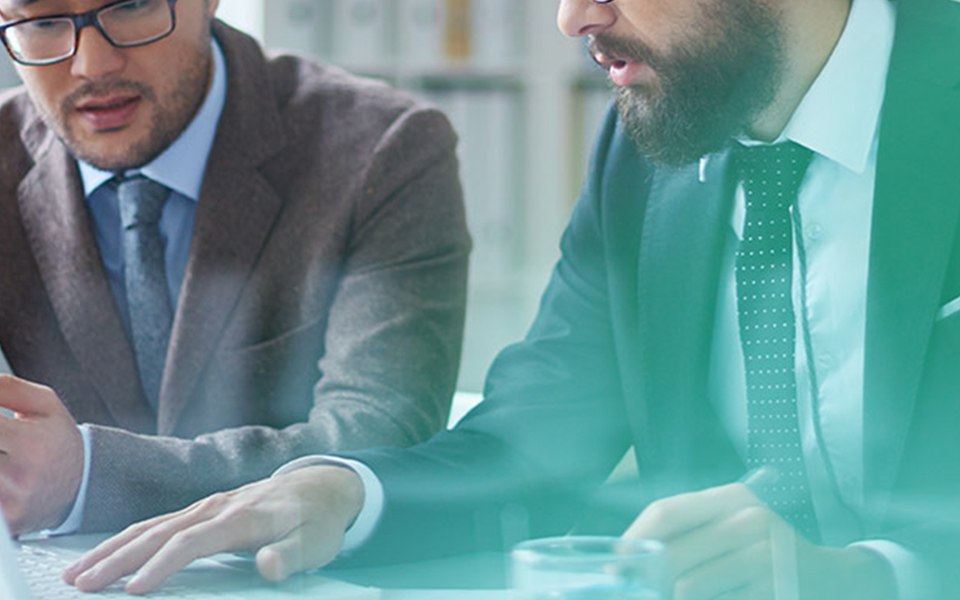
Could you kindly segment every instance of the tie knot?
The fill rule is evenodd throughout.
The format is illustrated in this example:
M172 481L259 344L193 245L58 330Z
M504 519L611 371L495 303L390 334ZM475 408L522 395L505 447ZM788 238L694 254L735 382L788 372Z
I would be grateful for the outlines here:
M161 184L141 175L118 178L117 188L122 225L126 229L139 225L153 225L158 224L164 204L169 195L170 190Z
M794 200L812 158L812 151L793 142L785 142L773 145L749 146L736 145L733 151L733 164L739 180L743 185L746 196L748 209L769 209L774 210L786 208Z

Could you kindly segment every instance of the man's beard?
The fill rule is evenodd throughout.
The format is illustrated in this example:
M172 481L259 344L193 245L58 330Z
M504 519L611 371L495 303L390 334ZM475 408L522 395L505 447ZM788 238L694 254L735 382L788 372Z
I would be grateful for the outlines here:
M750 124L775 98L784 70L783 34L775 14L757 0L719 0L711 5L698 28L688 40L675 43L669 55L657 54L641 41L599 35L590 41L593 48L609 56L645 63L656 73L659 85L639 85L616 88L616 104L624 125L642 154L658 163L674 166L688 164L723 147L730 139L746 132Z
M152 87L144 83L124 80L104 83L94 82L86 84L64 99L60 107L59 117L53 126L75 157L100 169L117 172L141 167L149 163L169 147L181 134L196 114L204 98L210 75L210 61L197 60L182 73L172 93L160 100ZM73 134L68 115L74 112L77 103L90 96L102 96L125 92L132 93L153 104L154 110L148 133L142 139L131 145L121 157L113 159L97 152L83 143Z

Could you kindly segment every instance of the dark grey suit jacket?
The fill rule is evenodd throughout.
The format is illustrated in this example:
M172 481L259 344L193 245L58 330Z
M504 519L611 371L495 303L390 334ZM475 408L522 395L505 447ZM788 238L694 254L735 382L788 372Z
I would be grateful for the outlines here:
M459 361L469 245L457 172L454 134L442 114L384 85L356 78L334 68L290 56L265 57L253 40L217 22L214 31L224 50L229 78L226 102L203 182L187 269L177 309L157 415L142 395L133 355L114 305L85 206L75 159L44 123L23 90L4 96L0 107L0 344L17 375L52 386L79 422L91 425L92 465L83 529L112 529L262 477L295 456L383 445L406 446L423 440L445 425Z
M665 170L641 158L612 113L599 137L589 178L562 242L562 256L543 298L539 314L525 340L501 353L488 376L484 402L453 431L441 433L426 444L400 451L369 450L352 455L370 465L384 482L385 511L375 536L354 561L388 560L505 546L525 537L563 533L573 525L627 447L635 446L641 485L625 498L625 518L635 517L651 499L735 481L746 470L711 405L708 385L721 257L735 183L726 174L727 152L712 157L705 184L699 181L697 166ZM960 4L940 0L900 2L894 54L883 111L869 269L865 363L865 490L869 508L861 516L863 538L890 538L910 548L941 570L946 598L960 597L955 565L960 552L960 312L938 319L940 308L960 294Z

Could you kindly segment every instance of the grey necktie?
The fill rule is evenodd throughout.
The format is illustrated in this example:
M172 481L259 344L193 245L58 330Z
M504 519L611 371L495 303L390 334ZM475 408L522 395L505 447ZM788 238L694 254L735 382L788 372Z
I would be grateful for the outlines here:
M799 426L795 369L795 316L792 300L793 252L790 207L794 202L812 155L809 150L792 142L772 146L738 147L734 152L734 164L746 195L746 212L743 236L736 258L736 283L741 344L745 361L748 409L747 460L749 467L772 466L778 473L777 482L763 491L763 499L808 538L815 540L819 537L806 475Z
M159 222L163 207L169 195L169 189L143 176L136 176L118 179L117 191L121 217L125 284L129 310L131 335L143 388L148 399L156 411L172 323L172 310L165 271L164 250L160 234Z

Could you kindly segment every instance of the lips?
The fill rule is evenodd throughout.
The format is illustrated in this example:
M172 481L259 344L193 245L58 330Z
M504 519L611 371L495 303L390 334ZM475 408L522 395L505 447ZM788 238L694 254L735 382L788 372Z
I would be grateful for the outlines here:
M598 43L594 42L591 46L590 51L592 58L599 66L607 71L612 83L617 86L627 87L641 83L643 79L653 76L653 69L644 61L620 55L603 47Z
M129 94L120 94L111 96L87 98L75 104L75 112L96 131L101 132L115 131L124 128L132 123L142 100L139 95Z

